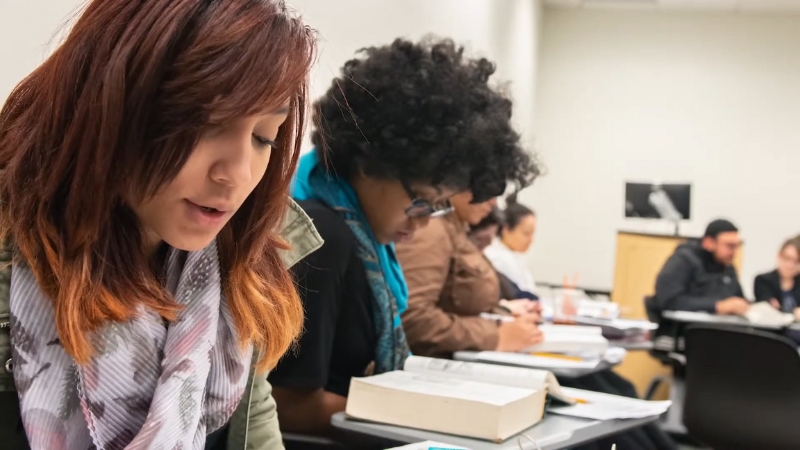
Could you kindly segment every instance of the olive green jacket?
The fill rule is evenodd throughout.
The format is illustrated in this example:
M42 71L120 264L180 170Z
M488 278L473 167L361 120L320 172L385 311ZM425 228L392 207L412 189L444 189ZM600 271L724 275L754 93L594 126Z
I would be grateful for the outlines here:
M276 404L271 395L272 387L268 382L266 374L255 374L251 367L249 387L245 392L243 398L229 423L227 450L284 450L277 417ZM288 269L323 245L323 241L311 220L297 204L290 200L290 207L281 233L285 240L293 247L282 255Z
M268 382L266 374L256 374L252 366L248 386L238 407L229 421L227 450L283 450L282 438L279 428L275 401L271 395L272 388ZM281 255L288 269L321 246L323 242L313 225L311 220L297 204L290 200L289 209L281 230L281 235L292 247ZM10 318L9 311L9 295L11 268L11 253L7 251L0 251L0 316L0 387L0 392L15 391L12 373L11 351L8 331Z

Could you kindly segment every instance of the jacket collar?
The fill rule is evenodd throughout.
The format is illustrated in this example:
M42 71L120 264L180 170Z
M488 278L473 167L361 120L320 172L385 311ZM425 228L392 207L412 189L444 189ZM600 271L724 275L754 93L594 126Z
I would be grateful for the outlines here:
M288 205L287 213L279 233L284 240L290 245L290 248L280 253L287 268L290 268L298 262L322 246L324 242L309 217L295 201L287 197Z

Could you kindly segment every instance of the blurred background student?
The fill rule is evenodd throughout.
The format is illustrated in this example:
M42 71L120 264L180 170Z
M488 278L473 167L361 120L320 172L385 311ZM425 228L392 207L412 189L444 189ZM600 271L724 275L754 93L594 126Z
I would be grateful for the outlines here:
M490 246L498 234L503 223L502 211L495 205L488 214L481 221L476 224L470 224L469 228L468 237L473 244L481 251L483 251Z
M492 242L498 234L503 223L502 212L495 206L486 217L476 224L469 227L468 238L479 251L483 252ZM537 300L536 296L530 293L521 291L516 284L507 277L495 269L495 272L498 278L500 290L500 295L502 299L524 299Z
M654 307L661 310L698 311L729 315L744 315L749 308L749 302L745 300L736 269L733 264L736 254L742 243L738 228L728 220L718 219L709 223L701 239L691 239L677 247L674 253L666 262L658 275L655 287L655 295L651 301Z
M537 324L540 319L537 303L526 299L503 300L501 296L500 281L494 267L468 236L469 225L478 225L492 211L495 201L474 203L471 193L462 193L451 197L454 213L433 220L410 240L397 245L397 254L407 280L409 291L408 309L403 315L403 326L412 352L417 355L450 358L457 351L499 351L518 352L542 342L543 336ZM605 450L615 443L621 448L649 450L674 449L674 443L655 425L648 425L580 448L584 450L597 448ZM636 391L632 384L609 369L575 379L558 379L565 386L632 397L636 397ZM514 321L487 320L480 314L496 312L501 309L513 311Z
M754 281L754 293L756 301L769 301L775 308L784 312L793 313L798 306L800 299L800 236L788 240L783 243L777 255L776 269L770 272L758 275Z
M517 202L517 195L511 195L506 200L507 205L502 214L503 221L498 235L483 252L497 271L509 279L525 297L535 298L536 287L534 278L529 269L525 254L529 249L533 242L536 230L537 219L533 210Z
M450 199L455 209L452 214L432 221L427 228L418 232L412 240L398 245L397 251L409 288L409 306L402 318L412 352L419 355L451 358L453 352L464 350L480 350L519 351L541 342L543 336L535 323L540 319L533 303L528 300L509 299L501 307L515 311L515 321L499 322L482 318L480 313L493 313L500 309L501 296L499 279L492 265L468 237L467 227L471 224L478 224L492 210L495 200L475 204L472 193L461 193Z

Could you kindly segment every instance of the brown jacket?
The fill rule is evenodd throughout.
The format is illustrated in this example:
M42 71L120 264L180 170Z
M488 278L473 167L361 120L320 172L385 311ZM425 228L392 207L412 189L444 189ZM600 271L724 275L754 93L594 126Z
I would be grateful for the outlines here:
M479 317L480 313L492 311L498 304L500 297L499 282L493 267L468 238L465 225L458 220L454 213L447 217L432 219L427 227L420 229L409 243L397 244L397 255L403 269L409 289L409 300L408 309L402 316L403 325L412 352L418 355L448 357L455 351L474 350L495 350L498 340L498 328L496 323Z

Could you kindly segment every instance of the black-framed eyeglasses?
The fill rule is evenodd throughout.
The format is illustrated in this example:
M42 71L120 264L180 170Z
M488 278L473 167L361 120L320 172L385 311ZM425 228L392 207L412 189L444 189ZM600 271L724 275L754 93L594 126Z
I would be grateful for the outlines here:
M409 218L420 218L429 217L433 218L445 216L455 210L448 199L439 204L433 205L429 200L418 198L406 181L400 181L408 196L412 201L410 206L406 208L405 213Z

